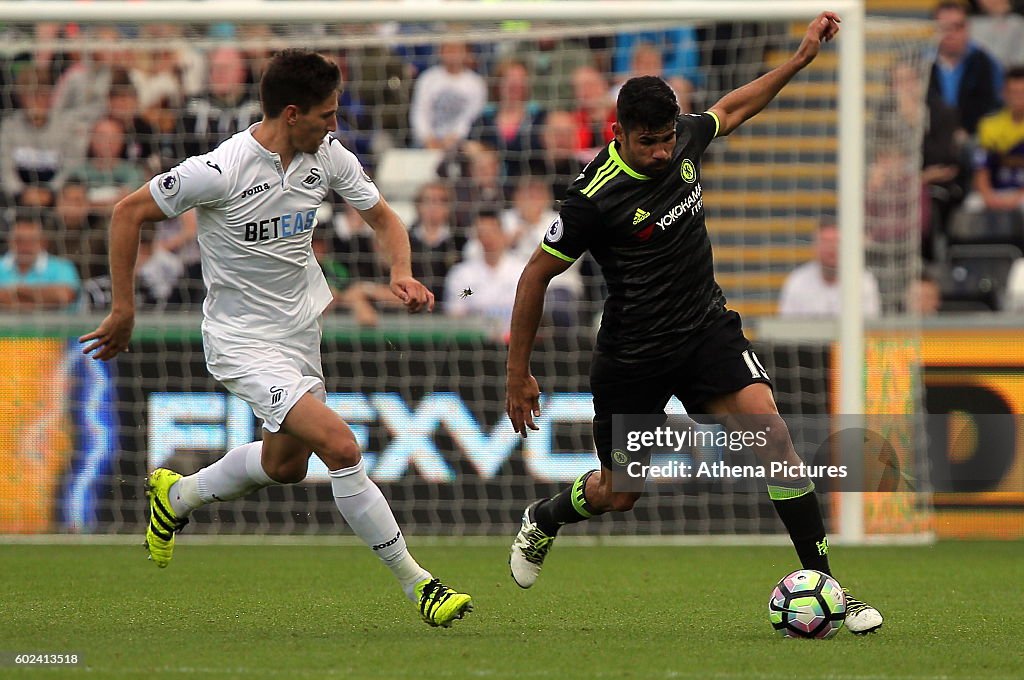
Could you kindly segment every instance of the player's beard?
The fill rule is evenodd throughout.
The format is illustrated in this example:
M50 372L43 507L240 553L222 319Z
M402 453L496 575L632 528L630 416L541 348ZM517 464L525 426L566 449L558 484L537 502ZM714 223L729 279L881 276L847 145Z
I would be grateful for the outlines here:
M671 159L661 164L653 164L645 170L644 174L651 176L658 176L664 174L669 168L671 164Z

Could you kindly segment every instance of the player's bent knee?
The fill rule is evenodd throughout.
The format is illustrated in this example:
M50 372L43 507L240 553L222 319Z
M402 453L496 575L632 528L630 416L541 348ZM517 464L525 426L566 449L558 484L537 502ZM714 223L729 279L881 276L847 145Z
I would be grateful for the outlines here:
M769 460L786 460L792 447L792 441L788 428L782 418L778 418L777 420L773 420L770 427L766 433L765 458Z
M625 493L618 493L613 496L612 503L612 510L618 512L624 512L631 511L639 498L641 494Z
M599 513L603 513L612 511L623 512L631 510L643 492L633 492L613 491L612 486L613 475L609 469L603 468L589 478L586 487L586 503Z
M308 470L308 456L298 457L285 461L276 462L270 466L271 469L265 469L267 475L280 484L293 484L301 482L306 478ZM264 468L268 467L264 462Z
M339 436L316 452L330 471L353 467L358 464L361 458L360 448L354 438L346 434Z

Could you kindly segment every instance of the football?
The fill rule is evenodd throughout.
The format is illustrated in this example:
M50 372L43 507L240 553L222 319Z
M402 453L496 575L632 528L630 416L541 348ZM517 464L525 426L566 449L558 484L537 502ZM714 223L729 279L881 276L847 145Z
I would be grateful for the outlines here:
M786 575L774 588L769 601L769 619L774 629L784 637L827 639L833 637L843 626L846 614L846 598L841 586L833 577L815 570L799 570Z

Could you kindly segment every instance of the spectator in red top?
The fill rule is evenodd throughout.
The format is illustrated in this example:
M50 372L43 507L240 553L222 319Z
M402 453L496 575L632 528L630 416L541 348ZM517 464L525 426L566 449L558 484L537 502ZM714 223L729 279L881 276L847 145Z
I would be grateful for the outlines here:
M573 114L577 127L578 149L580 156L589 159L614 138L611 127L616 118L615 104L610 95L608 84L603 75L594 66L583 66L576 69L573 74L573 86L576 100Z

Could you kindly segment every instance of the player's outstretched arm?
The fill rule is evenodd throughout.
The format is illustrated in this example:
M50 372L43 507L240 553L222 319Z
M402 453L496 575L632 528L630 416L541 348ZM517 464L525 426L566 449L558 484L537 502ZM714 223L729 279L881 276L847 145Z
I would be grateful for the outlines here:
M836 13L826 11L818 15L809 25L806 33L800 45L792 57L784 63L761 77L727 94L709 109L718 117L720 125L718 136L728 135L740 125L763 109L797 73L814 60L818 54L822 43L832 40L839 31L840 18Z
M135 269L142 223L163 221L166 216L151 195L148 185L144 185L117 203L113 210L109 231L109 263L111 276L112 296L111 311L97 329L79 338L79 342L89 343L82 351L86 354L93 354L94 359L109 360L121 352L127 350L134 324L135 306Z
M435 302L433 293L411 275L411 250L407 230L400 218L382 197L373 208L359 211L365 221L374 229L378 245L389 262L391 290L411 314L422 310L433 311Z
M572 263L556 258L538 247L520 275L512 315L506 382L506 410L515 431L526 437L528 429L539 430L533 419L540 415L538 383L530 372L530 357L543 310L544 297L550 280L567 269Z

